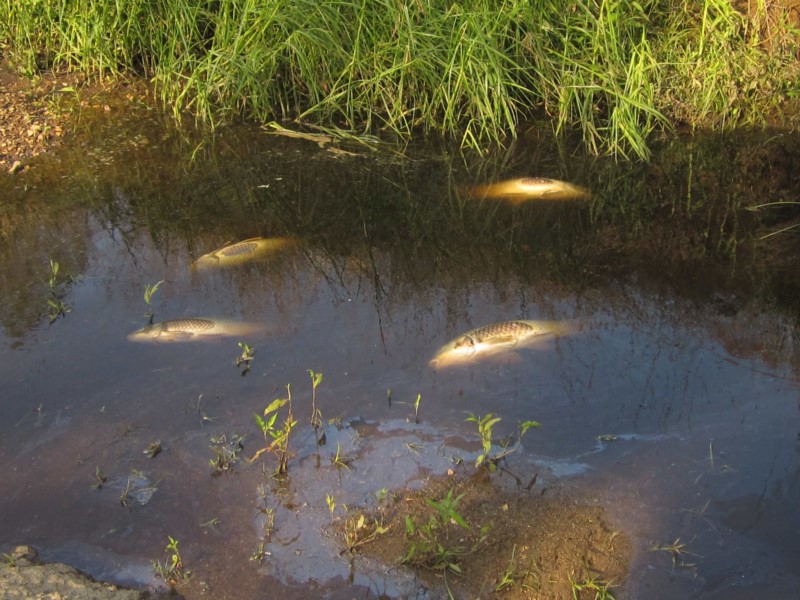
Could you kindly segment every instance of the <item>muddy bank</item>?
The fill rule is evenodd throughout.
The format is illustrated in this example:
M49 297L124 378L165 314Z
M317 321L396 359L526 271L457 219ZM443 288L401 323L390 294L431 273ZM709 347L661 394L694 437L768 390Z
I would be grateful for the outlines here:
M178 595L165 592L140 591L121 588L112 584L95 581L86 575L71 567L63 564L43 564L39 562L36 550L29 546L19 546L5 556L0 569L0 596L6 600L32 600L36 599L61 600L162 600L168 598L179 598Z
M146 82L125 80L109 81L91 81L77 73L65 71L46 71L29 78L17 74L5 63L0 54L0 170L14 174L25 169L32 159L51 149L61 145L65 136L76 123L82 110L112 111L119 107L120 103L129 105L147 99Z
M355 510L336 527L340 542L353 557L357 569L361 561L375 560L389 568L412 570L431 597L486 598L498 595L511 600L535 597L540 600L606 597L625 581L633 548L627 535L611 524L602 507L590 504L563 490L536 483L536 476L524 484L503 486L484 469L467 478L450 477L432 480L421 490L386 493L376 511L366 514ZM504 482L510 485L513 475L505 474Z

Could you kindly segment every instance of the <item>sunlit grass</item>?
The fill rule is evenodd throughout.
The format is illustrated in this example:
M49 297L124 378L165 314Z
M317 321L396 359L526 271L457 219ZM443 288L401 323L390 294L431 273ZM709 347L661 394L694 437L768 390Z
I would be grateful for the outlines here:
M467 0L458 4L436 0L328 0L179 0L75 3L64 0L0 2L0 41L4 55L29 75L52 65L79 69L96 78L133 72L151 79L161 100L179 116L186 114L213 124L238 115L262 122L296 120L353 133L380 132L407 140L419 131L458 137L463 145L483 150L513 136L523 122L547 114L558 132L578 130L591 152L647 157L651 134L676 122L720 127L758 122L785 97L798 92L797 29L764 8L747 19L726 0L644 0L638 3L621 0L533 0Z

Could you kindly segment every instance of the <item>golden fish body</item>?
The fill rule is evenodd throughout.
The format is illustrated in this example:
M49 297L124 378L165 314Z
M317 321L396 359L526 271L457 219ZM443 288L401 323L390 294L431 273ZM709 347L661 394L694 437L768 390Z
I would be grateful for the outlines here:
M568 321L546 321L512 320L491 324L465 333L450 341L438 350L430 362L432 368L441 368L507 351L516 347L527 347L548 339L553 335L563 335L572 331L575 327Z
M240 265L250 262L265 260L273 256L278 252L292 246L296 243L294 239L287 237L263 238L257 237L224 246L202 256L192 263L192 270L206 270L218 268L226 268Z
M503 181L475 187L470 192L473 196L483 198L504 199L514 203L518 203L528 200L570 200L587 199L591 197L591 192L586 188L566 182L554 179L535 177L529 177Z
M263 331L265 327L258 323L220 320L208 318L191 317L169 320L150 324L128 335L127 340L138 342L175 342L196 341L202 339L212 339L216 337L247 336Z

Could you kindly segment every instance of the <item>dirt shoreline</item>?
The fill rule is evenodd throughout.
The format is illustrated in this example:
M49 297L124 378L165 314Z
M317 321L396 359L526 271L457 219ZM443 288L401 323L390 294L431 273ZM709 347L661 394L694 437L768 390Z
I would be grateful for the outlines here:
M107 111L112 110L113 99L129 103L136 101L153 102L146 81L129 80L99 81L89 80L79 73L66 71L46 71L32 78L26 78L16 73L0 56L0 171L13 174L26 170L32 159L62 144L80 111L85 109Z
M67 565L58 563L44 564L38 561L36 550L29 546L19 546L11 552L3 555L3 561L0 567L0 598L7 600L162 600L181 597L170 592L156 592L127 589L109 583L96 581L87 575Z

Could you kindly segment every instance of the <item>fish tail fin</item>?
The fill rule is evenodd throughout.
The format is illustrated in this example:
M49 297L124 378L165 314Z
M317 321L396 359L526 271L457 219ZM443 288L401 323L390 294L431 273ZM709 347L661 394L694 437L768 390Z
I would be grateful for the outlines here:
M579 321L574 319L569 320L556 320L534 321L526 321L534 326L538 331L537 335L553 335L557 337L570 335L576 333L579 329Z

